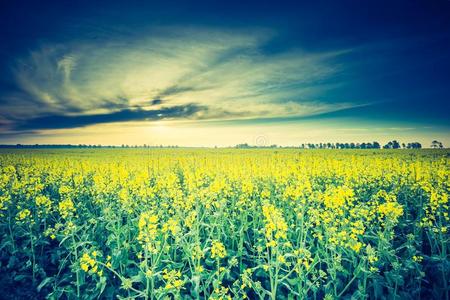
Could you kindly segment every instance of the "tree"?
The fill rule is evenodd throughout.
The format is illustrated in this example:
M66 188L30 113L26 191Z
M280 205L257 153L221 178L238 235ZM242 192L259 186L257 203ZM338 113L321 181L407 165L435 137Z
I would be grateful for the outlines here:
M250 148L250 146L246 143L242 143L244 144L240 144L236 145L236 148Z
M392 140L392 148L395 149L399 149L400 147L400 145L398 141L394 140L393 142Z
M407 146L408 149L421 149L422 147L422 145L420 143L416 142L411 142L413 143L408 143Z
M434 140L433 142L432 140L431 147L432 148L436 149L437 148L441 148L442 150L443 146L442 142L440 142L436 140Z
M400 143L399 145L398 141L394 140L395 141L391 141L387 143L387 144L382 147L385 149L399 149L400 147Z

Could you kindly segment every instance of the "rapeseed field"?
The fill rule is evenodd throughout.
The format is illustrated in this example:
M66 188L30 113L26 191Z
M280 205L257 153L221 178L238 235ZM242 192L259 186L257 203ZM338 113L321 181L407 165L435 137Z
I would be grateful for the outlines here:
M48 149L44 150L3 150L0 155L0 286L11 298L86 299L278 299L448 299L450 270L449 223L450 153L446 150L356 150L232 149Z

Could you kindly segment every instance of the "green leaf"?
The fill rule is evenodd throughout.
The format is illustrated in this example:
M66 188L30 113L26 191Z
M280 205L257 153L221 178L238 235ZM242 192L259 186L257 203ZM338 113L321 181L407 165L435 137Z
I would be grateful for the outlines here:
M100 296L103 292L106 286L106 277L100 277L100 281L97 283L96 288L100 290L99 293Z
M29 275L21 274L17 275L14 277L15 282L16 281L21 281L29 277Z
M38 285L37 290L39 293L43 287L49 283L55 280L54 279L53 277L48 277L46 278Z

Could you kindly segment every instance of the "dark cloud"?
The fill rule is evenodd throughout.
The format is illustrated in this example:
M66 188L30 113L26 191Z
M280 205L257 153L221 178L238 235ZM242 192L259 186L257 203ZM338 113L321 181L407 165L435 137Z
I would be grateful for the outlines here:
M61 129L82 127L96 124L120 122L135 121L144 121L177 118L186 118L192 116L198 112L207 110L206 107L193 104L179 106L167 107L156 110L145 110L139 109L133 110L129 109L125 109L115 112L104 114L78 115L78 116L59 115L57 114L34 118L22 121L13 126L12 130L21 131L33 130L52 129Z
M162 104L163 101L160 99L155 99L151 101L151 105L157 105Z

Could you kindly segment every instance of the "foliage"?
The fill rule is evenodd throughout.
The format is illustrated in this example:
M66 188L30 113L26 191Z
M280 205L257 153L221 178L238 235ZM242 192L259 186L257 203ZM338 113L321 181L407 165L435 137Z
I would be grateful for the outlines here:
M423 298L449 299L449 219L448 210L449 178L449 152L445 150L387 150L311 151L288 149L203 150L171 149L83 149L47 150L4 150L0 157L0 287L10 298L91 299L99 298L144 299L184 298L189 299L338 299L400 299Z

